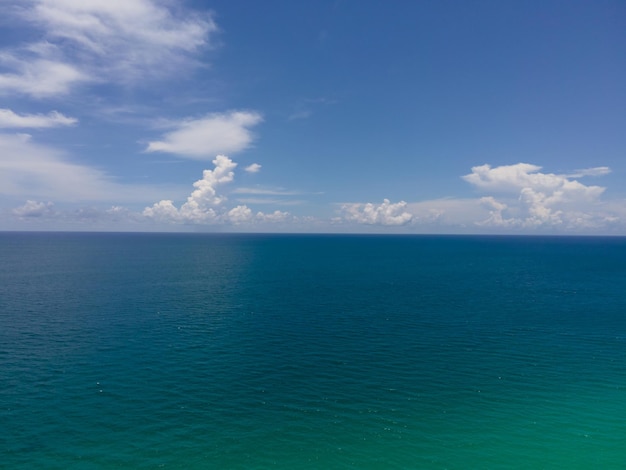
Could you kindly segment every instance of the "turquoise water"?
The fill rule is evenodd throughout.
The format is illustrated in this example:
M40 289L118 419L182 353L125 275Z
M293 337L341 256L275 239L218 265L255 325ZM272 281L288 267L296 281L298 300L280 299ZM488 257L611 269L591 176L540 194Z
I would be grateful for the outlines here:
M0 468L83 469L126 468L293 468L574 469L626 468L626 238L223 235L0 233Z

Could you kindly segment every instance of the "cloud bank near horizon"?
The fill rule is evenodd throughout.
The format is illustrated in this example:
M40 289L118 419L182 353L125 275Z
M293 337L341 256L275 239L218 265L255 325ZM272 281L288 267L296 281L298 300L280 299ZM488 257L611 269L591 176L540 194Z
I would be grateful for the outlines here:
M159 194L176 192L176 189L162 185L135 184L121 183L104 171L72 161L69 155L58 149L36 143L30 134L10 134L0 133L0 195L8 196L14 199L19 198L31 199L43 198L57 202L98 202L135 203L143 201L151 195L154 197Z
M246 205L238 205L229 209L226 205L228 198L223 194L217 193L220 187L234 180L234 171L238 164L225 155L219 155L213 160L214 168L203 170L203 178L193 183L194 190L183 204L178 209L171 200L161 200L150 207L146 207L142 213L145 217L160 222L182 224L230 224L237 225L261 222L285 222L290 216L289 212L276 211L268 214L260 211L255 213Z
M623 222L624 211L622 206L603 202L600 198L606 189L601 186L584 184L575 179L590 176L604 176L612 171L607 167L599 167L577 170L570 174L543 173L541 166L525 163L492 167L488 164L472 167L471 173L460 177L481 192L490 194L474 199L459 199L449 198L437 200L408 203L404 201L393 203L387 198L381 203L345 203L340 205L340 217L335 221L368 225L422 227L437 225L442 228L460 226L488 229L504 229L530 232L534 230L561 229L566 231L611 228Z
M99 213L109 221L114 214L117 220L130 220L139 227L149 221L169 225L252 227L260 224L281 222L283 229L307 222L317 230L326 226L330 231L362 225L373 227L402 228L405 232L436 231L446 232L466 229L472 232L495 231L530 233L556 229L573 233L602 229L611 230L622 226L626 211L623 203L605 203L600 199L605 187L581 184L572 174L542 173L540 166L523 163L493 167L486 165L472 167L471 173L460 177L481 192L493 193L466 199L448 198L415 202L392 202L385 198L382 203L343 203L338 205L339 217L325 220L304 215L296 217L288 212L278 211L270 212L254 211L245 204L229 205L227 194L223 189L234 182L237 165L230 157L219 155L212 160L214 167L203 171L202 178L193 184L194 189L183 204L177 207L171 199L161 199L138 214L119 205ZM63 216L51 202L28 200L25 204L12 210L13 215L21 219ZM575 171L576 177L605 175L611 172L606 166ZM237 194L251 192L293 194L289 192L244 188L234 188L231 193ZM74 212L84 219L86 213L96 218L98 211L91 210L84 212Z
M239 166L227 156L253 149L265 116L286 116L266 105L264 112L248 109L214 97L211 85L220 81L210 74L210 51L217 49L220 31L213 13L200 6L197 11L169 1L140 0L75 2L67 0L28 0L6 2L5 18L17 25L0 51L0 94L7 102L0 110L0 196L6 201L0 215L11 220L105 220L113 224L131 220L136 229L157 221L164 226L242 226L278 221L285 227L305 221L316 228L395 231L441 230L502 231L525 233L626 230L626 202L607 199L606 187L586 182L611 174L609 166L581 168L554 174L535 164L523 162L497 166L485 164L472 167L467 175L454 174L476 191L476 197L455 198L453 193L444 198L418 201L408 192L389 197L342 202L326 199L326 206L314 208L311 195L323 192L295 186L284 175L298 166L286 161L286 145L265 161ZM148 182L172 180L168 170L156 167L154 154L173 156L180 167L212 161L214 166L203 171L201 179L174 186ZM124 107L132 124L120 132L126 140L124 153L108 159L107 141L90 154L91 139L104 129L94 140L117 139L121 118L110 110ZM335 101L322 98L304 99L289 118L293 126L313 120L312 107ZM131 162L134 173L124 174L120 162ZM189 93L179 93L181 80L191 85ZM273 209L292 205L294 214ZM234 180L240 167L243 186ZM249 181L263 179L257 186ZM201 89L201 98L192 95ZM235 202L227 199L233 193Z
M603 205L600 199L606 188L594 185L586 185L573 178L589 176L601 176L610 173L610 168L600 167L578 170L573 174L542 173L540 166L524 163L513 164L492 168L488 165L474 166L470 174L461 177L480 190L492 191L503 196L495 197L491 195L480 198L481 202L489 212L489 218L476 223L479 225L523 229L545 227L572 229L584 229L605 227L615 223L619 220L618 216L603 210Z
M397 203L391 203L389 199L384 199L381 204L367 203L350 203L342 204L341 209L343 220L360 224L375 225L405 225L412 222L414 215L406 211L407 204L404 200Z

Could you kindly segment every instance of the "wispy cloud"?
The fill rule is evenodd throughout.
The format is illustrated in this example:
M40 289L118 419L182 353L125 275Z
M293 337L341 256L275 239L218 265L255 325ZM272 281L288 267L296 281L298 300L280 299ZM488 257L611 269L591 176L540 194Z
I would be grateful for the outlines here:
M248 198L236 198L237 201L245 204L264 205L292 206L300 205L305 202L302 200L285 199L273 198L250 197Z
M26 0L17 8L5 10L18 20L25 21L39 29L44 39L0 52L0 61L8 71L0 75L0 93L21 93L36 98L60 96L69 93L75 85L88 82L105 82L128 84L175 74L197 63L194 55L200 48L210 46L210 36L217 32L218 28L209 14L187 13L149 0L104 1Z
M302 120L310 118L313 114L314 110L320 106L325 105L335 104L337 101L331 99L325 98L316 98L312 99L303 99L295 106L295 110L288 116L287 120L290 121Z
M95 201L100 202L142 202L153 199L159 194L176 192L169 188L159 186L128 184L119 183L110 175L100 170L72 162L70 156L59 150L48 146L35 143L29 134L6 134L0 133L0 195L15 197L23 197L29 199L44 198L59 202Z
M584 169L575 170L572 174L563 175L569 178L578 178L588 176L603 176L611 173L611 168L604 166L600 167L596 167Z
M68 117L56 111L52 111L46 115L42 114L18 114L9 109L0 109L0 128L49 128L75 125L78 121L76 118Z
M240 187L232 191L233 194L249 196L247 197L238 197L236 201L247 204L273 205L286 206L292 206L304 204L304 201L299 199L292 199L291 196L296 196L304 194L298 191L287 190L282 188Z
M233 153L246 149L252 143L253 135L249 128L255 126L263 120L259 113L244 111L232 111L228 113L213 113L199 119L186 119L173 124L174 130L163 135L161 140L151 141L146 148L146 152L166 152L189 158L203 160L209 158L217 153Z
M233 189L233 193L238 194L262 195L283 196L288 196L302 194L296 191L291 191L280 188L257 188L241 187L234 190Z
M290 115L289 114L288 120L290 121L307 119L308 118L312 115L312 111L307 109L306 110L302 110L296 111Z
M74 85L92 81L91 77L86 73L70 63L60 60L54 60L50 58L39 56L32 57L32 52L22 53L0 53L0 63L13 72L0 73L0 94L25 94L35 98L44 98L67 95Z
M249 173L258 173L261 169L262 165L261 165L257 163L254 163L244 168L244 170Z

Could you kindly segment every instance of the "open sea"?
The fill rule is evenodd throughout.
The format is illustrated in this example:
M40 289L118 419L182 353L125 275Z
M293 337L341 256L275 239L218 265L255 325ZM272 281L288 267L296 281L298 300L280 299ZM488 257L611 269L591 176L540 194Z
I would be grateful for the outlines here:
M31 233L0 233L0 469L21 469L626 469L626 238L434 236Z

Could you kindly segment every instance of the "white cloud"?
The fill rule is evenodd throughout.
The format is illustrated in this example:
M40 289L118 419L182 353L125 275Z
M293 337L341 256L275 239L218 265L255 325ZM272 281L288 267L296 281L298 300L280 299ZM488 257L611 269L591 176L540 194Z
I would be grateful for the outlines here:
M626 214L626 204L613 201L608 203L600 200L605 188L600 186L586 185L575 180L572 174L543 173L538 165L521 163L514 165L492 167L485 165L474 167L471 174L462 177L487 194L483 197L463 199L448 198L407 203L403 202L393 203L385 199L382 204L362 203L340 204L340 217L333 222L354 222L362 224L386 226L407 226L406 230L428 233L483 233L487 232L510 233L586 233L611 232L622 229ZM576 177L607 175L611 170L605 166L575 171Z
M178 210L174 205L172 200L162 200L156 203L151 207L146 207L143 212L144 216L160 221L182 221L183 219Z
M288 212L277 210L271 213L267 214L259 211L256 215L257 220L264 222L284 222L288 220L292 215Z
M252 210L245 205L239 205L230 209L226 207L227 197L218 193L218 187L224 184L232 182L234 178L234 169L238 165L225 155L219 155L212 161L215 166L213 170L204 170L202 179L197 181L193 185L195 189L180 208L177 208L171 200L162 200L150 207L146 207L143 212L144 216L160 222L201 224L219 224L228 223L237 225L260 222L283 222L290 216L287 212L274 211L271 215L260 212L253 214Z
M382 204L363 203L346 203L341 206L341 210L344 220L364 224L389 225L403 225L409 223L413 219L413 215L406 211L407 203L403 201L396 203L391 203L388 199L384 199Z
M265 223L278 223L290 220L291 216L288 212L279 211L277 210L272 213L267 214L260 211L255 214L253 214L252 210L245 205L239 205L229 211L223 219L224 222L228 222L235 225Z
M35 217L43 217L48 216L54 213L53 209L54 205L51 201L46 203L31 200L27 200L27 202L23 205L12 210L13 214L21 218Z
M255 173L259 172L262 166L260 164L254 163L245 168L245 171L251 173Z
M178 14L172 9L168 9L151 0L91 0L85 3L73 0L34 0L32 8L23 13L24 17L30 21L41 26L50 38L57 38L74 43L101 55L110 54L121 54L145 61L155 60L154 55L163 56L154 49L161 48L168 52L172 50L191 51L205 44L207 34L218 30L210 16L197 14ZM135 44L137 51L119 51L119 45ZM148 57L135 57L147 53Z
M68 94L74 85L92 80L87 74L73 65L66 62L44 58L31 59L27 57L22 58L11 54L0 54L0 63L11 66L15 73L0 73L0 94L19 93L29 95L36 98L44 98Z
M488 210L489 214L487 218L481 221L475 221L476 225L483 226L511 227L517 224L511 219L503 219L503 211L507 209L507 205L497 201L491 196L489 196L480 198L480 202L483 207Z
M23 20L39 29L44 37L43 41L24 45L20 48L0 54L0 59L12 72L0 74L0 92L8 93L15 92L27 94L37 98L67 94L75 83L88 81L107 81L116 83L134 83L147 78L151 79L178 73L196 62L192 55L202 47L209 46L209 36L218 30L210 15L186 12L181 8L171 8L150 0L93 0L85 1L63 0L27 0L18 3L13 10L7 9L7 13L16 11L14 19Z
M304 202L299 199L292 199L288 196L301 195L302 193L295 191L286 190L282 188L258 188L240 187L233 190L231 193L249 195L253 197L239 197L236 199L240 202L248 204L279 205L283 206L288 205L290 206L302 204Z
M600 167L594 167L592 168L575 170L574 173L566 175L567 177L572 178L577 178L587 176L603 176L611 173L611 168L604 166Z
M227 219L234 224L240 224L250 222L254 217L251 209L244 205L239 205L227 212Z
M5 217L1 219L0 224L6 229L47 229L59 230L78 229L82 230L115 231L135 230L146 227L145 217L122 206L112 206L106 209L95 206L87 206L58 208L51 202L41 202L33 200L29 200L21 206L15 208L9 213L15 217Z
M98 189L109 183L106 176L102 173L84 166L71 163L65 159L62 153L53 149L33 143L31 137L25 134L0 134L0 191L5 194L16 195L25 195L29 197L54 197L55 199L90 200L98 193Z
M56 111L52 111L46 115L42 114L26 114L20 115L9 109L0 109L0 128L47 128L73 125L77 123L77 119L66 116Z
M604 226L608 222L615 223L615 216L603 210L603 204L600 199L605 187L585 185L571 178L576 177L605 175L611 171L608 167L599 167L582 170L578 170L573 174L564 174L542 173L540 166L522 163L510 165L492 168L488 165L472 167L472 172L462 178L481 189L493 191L503 194L506 202L498 201L492 196L485 197L480 200L489 211L488 218L477 223L482 226L513 227L528 229L545 227L568 229L566 230ZM510 194L518 197L513 199Z
M524 163L520 163L513 165L506 165L493 168L488 164L472 167L472 173L461 177L466 181L476 186L481 189L492 190L503 192L517 192L522 188L531 186L550 189L555 188L562 184L563 179L551 174L538 173L541 168L540 166Z
M194 159L206 159L217 153L230 153L243 150L251 144L253 136L249 128L261 122L262 118L257 112L233 111L228 113L218 114L212 114L200 119L188 119L176 124L176 129L164 135L160 141L149 142L146 152L167 152Z
M288 221L291 215L287 212L279 211L277 210L272 213L267 214L260 211L255 214L253 214L252 210L245 205L239 205L229 211L223 221L238 225L256 223L276 223Z
M419 232L442 233L465 231L474 232L475 222L483 219L488 216L488 210L480 200L475 198L462 199L456 198L444 198L415 202L393 204L385 200L381 205L367 204L340 204L341 221L352 221L372 225L401 226L404 222L404 226ZM392 218L385 223L381 214L395 209L395 215L401 215L399 219Z
M238 165L229 158L219 154L213 161L215 168L214 170L204 170L202 179L195 182L193 185L196 189L191 194L181 208L181 214L183 218L196 221L211 220L215 218L215 214L214 209L210 206L219 206L226 201L226 197L217 194L216 187L221 184L227 183L232 181L234 177L234 168Z
M241 194L264 195L283 196L296 195L301 193L294 191L285 190L281 188L270 189L264 188L253 188L241 187L234 189L233 193Z
M248 204L265 205L272 204L270 205L291 206L300 205L305 202L302 200L284 199L274 198L252 197L248 197L246 198L237 198L237 201L243 203Z
M561 175L550 173L541 173L541 166L524 163L513 164L491 168L489 164L472 167L472 173L461 177L466 181L482 189L503 192L518 192L526 187L541 192L554 192L561 191L570 195L578 194L584 197L599 196L605 189L598 186L586 186L574 180L570 180L568 175ZM598 169L592 169L586 171L596 171L596 174L605 174L611 171L607 167L600 167L605 169L603 173L597 173Z
M102 201L121 202L144 202L155 198L157 194L168 194L177 193L177 189L157 186L125 184L118 183L111 176L100 170L71 162L69 156L59 150L35 143L29 134L0 134L0 195L30 199L40 198L51 199L57 202Z
M180 208L176 208L171 200L163 200L144 210L143 214L148 217L164 221L168 220L200 223L216 221L218 217L216 209L226 201L226 197L217 194L217 187L225 183L231 182L234 177L234 170L237 165L228 156L218 155L213 161L215 168L211 170L204 170L202 179L196 181L193 185L195 189Z

